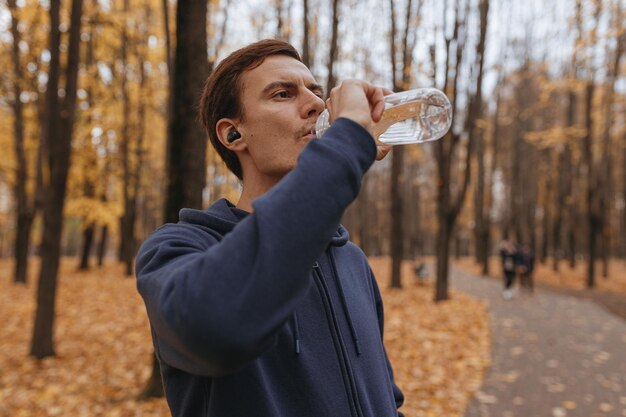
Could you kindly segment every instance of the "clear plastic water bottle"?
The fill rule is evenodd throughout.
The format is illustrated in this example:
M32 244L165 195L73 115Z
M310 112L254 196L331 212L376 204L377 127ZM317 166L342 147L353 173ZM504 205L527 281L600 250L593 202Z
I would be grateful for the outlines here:
M372 134L377 141L383 144L392 145L420 143L439 139L446 134L452 124L452 107L446 95L440 90L433 88L421 88L387 95L384 99L385 109L379 122L374 125L371 130ZM321 137L330 125L328 111L324 110L320 115L315 126L316 137Z

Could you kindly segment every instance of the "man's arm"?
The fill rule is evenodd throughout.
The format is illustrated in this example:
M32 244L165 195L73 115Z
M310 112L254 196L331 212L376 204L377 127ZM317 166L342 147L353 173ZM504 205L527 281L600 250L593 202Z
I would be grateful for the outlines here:
M376 146L366 130L349 119L336 120L323 139L313 140L301 154L295 169L266 194L253 202L254 212L248 216L220 241L199 227L187 224L167 225L152 235L142 246L137 258L137 285L146 305L152 329L156 336L156 351L160 358L170 365L191 373L217 376L233 372L272 346L277 331L289 317L310 286L310 269L336 232L342 213L358 193L362 176L372 163L376 154Z

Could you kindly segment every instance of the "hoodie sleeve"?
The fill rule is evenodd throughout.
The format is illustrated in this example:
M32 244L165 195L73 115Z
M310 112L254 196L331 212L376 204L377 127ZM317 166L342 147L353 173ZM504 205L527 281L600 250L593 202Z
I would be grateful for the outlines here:
M313 139L301 153L296 167L272 189L253 203L254 212L238 223L222 240L200 226L182 223L166 225L151 235L141 247L136 260L137 287L145 302L155 341L155 350L160 359L172 366L190 373L213 376L230 374L258 356L273 345L276 333L288 318L311 285L310 275L311 267L327 246L338 227L342 213L358 194L362 176L373 163L376 153L375 143L367 131L359 125L347 119L337 119L322 139Z
M384 336L384 311L382 297L376 280L373 273L370 268L370 276L373 288L377 314L381 338ZM395 383L393 370L385 349L385 358L392 386L393 395L397 410L404 404L404 395L400 389ZM398 411L398 417L404 417L404 414Z

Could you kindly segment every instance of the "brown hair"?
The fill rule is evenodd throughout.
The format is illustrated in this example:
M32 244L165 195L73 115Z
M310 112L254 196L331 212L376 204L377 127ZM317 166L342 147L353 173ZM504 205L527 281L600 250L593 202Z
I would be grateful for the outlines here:
M209 136L211 143L227 166L239 179L243 179L242 167L236 154L228 149L220 142L215 128L218 121L223 118L244 118L240 95L242 87L241 78L244 72L259 67L268 56L277 55L286 55L302 62L300 56L293 46L283 40L267 39L252 44L235 51L219 63L208 78L205 84L200 102L199 111L201 120Z

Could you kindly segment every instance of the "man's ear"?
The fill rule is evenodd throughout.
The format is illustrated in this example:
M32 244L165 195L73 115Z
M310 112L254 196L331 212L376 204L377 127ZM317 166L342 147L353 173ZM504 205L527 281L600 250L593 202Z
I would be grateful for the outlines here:
M247 146L246 142L243 138L243 134L237 129L237 123L234 119L223 118L218 121L216 125L216 133L221 143L228 149L232 151L243 151Z

